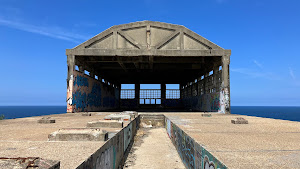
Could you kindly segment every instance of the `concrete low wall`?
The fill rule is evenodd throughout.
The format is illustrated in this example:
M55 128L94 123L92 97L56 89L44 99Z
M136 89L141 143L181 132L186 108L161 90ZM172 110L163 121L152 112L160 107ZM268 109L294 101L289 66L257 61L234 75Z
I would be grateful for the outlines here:
M139 127L140 119L140 117L138 116L119 132L113 137L106 142L103 146L94 153L80 165L76 168L79 169L115 169L119 167L119 165L123 165L124 156L129 150L129 146L133 139Z
M192 138L188 135L175 124L166 117L165 118L165 126L169 137L176 148L186 168L191 169L226 169L227 167L221 162L216 158L202 146L195 142L193 138Z

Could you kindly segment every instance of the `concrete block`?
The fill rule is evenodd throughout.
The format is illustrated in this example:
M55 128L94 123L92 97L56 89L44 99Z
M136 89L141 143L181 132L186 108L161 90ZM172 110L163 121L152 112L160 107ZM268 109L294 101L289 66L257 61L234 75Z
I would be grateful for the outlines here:
M107 116L104 117L104 120L111 120L126 121L131 121L131 116L128 114L123 114L119 113L121 114L111 114Z
M82 112L82 116L91 116L91 113L87 112L83 113Z
M55 119L54 119L50 117L43 117L42 119L38 120L38 123L48 124L49 123L55 123Z
M133 119L138 116L138 113L135 111L123 111L123 114L129 114L131 117Z
M107 138L107 132L99 129L83 128L68 128L64 129L60 129L48 135L48 140L51 141L105 141Z
M201 117L211 117L213 115L209 113L205 113L201 115L203 116Z
M28 168L33 169L33 168L52 169L59 169L60 167L60 161L48 160L37 157L25 157L9 158L1 157L0 160L0 168L5 169L13 168L14 169L25 168L23 169Z
M241 117L237 118L233 120L231 120L231 123L236 124L248 124L248 120L245 119Z
M108 128L123 128L123 123L122 121L114 120L101 120L97 121L92 121L87 123L87 127L98 127L103 128L101 127Z

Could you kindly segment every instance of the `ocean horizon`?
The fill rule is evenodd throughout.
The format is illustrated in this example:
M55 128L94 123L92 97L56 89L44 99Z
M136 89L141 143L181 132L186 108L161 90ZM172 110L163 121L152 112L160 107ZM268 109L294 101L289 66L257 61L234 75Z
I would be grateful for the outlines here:
M295 121L299 121L300 123L300 106L231 106L231 112L232 114L236 114L252 116L269 118L286 120ZM45 115L56 114L62 114L66 113L67 106L0 106L0 115L4 115L5 120L6 119L10 119L28 117Z

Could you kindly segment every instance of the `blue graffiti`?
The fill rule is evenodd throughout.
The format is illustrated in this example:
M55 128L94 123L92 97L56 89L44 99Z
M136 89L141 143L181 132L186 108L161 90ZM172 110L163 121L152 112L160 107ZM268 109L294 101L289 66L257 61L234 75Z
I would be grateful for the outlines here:
M74 85L73 83L74 87L77 83L78 86L84 86L88 87L89 86L88 79L86 77L82 76L77 76L76 78L75 76Z
M101 106L101 85L99 84L94 84L92 89L91 93L88 94L88 98L87 103L88 101L88 106L92 106L99 107Z
M84 110L87 106L87 97L86 93L82 93L79 91L74 93L73 94L73 104L75 105L76 109L83 111L84 111Z

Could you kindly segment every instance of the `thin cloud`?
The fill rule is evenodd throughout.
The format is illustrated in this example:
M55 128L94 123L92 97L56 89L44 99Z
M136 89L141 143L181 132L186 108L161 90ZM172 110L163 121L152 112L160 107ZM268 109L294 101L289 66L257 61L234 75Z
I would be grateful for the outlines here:
M294 72L290 66L289 68L289 73L293 80L296 80L296 76L295 76Z
M252 61L254 62L254 64L260 68L263 68L263 65L256 60Z
M270 72L259 72L251 69L241 68L231 68L230 70L233 72L235 72L243 74L253 78L266 78L270 80L279 80L282 79L278 76L277 76Z
M0 25L16 29L41 35L46 36L57 39L69 41L76 43L80 43L81 41L89 39L90 37L74 33L69 33L71 32L61 29L63 28L57 27L39 26L23 23L16 21L0 18Z

